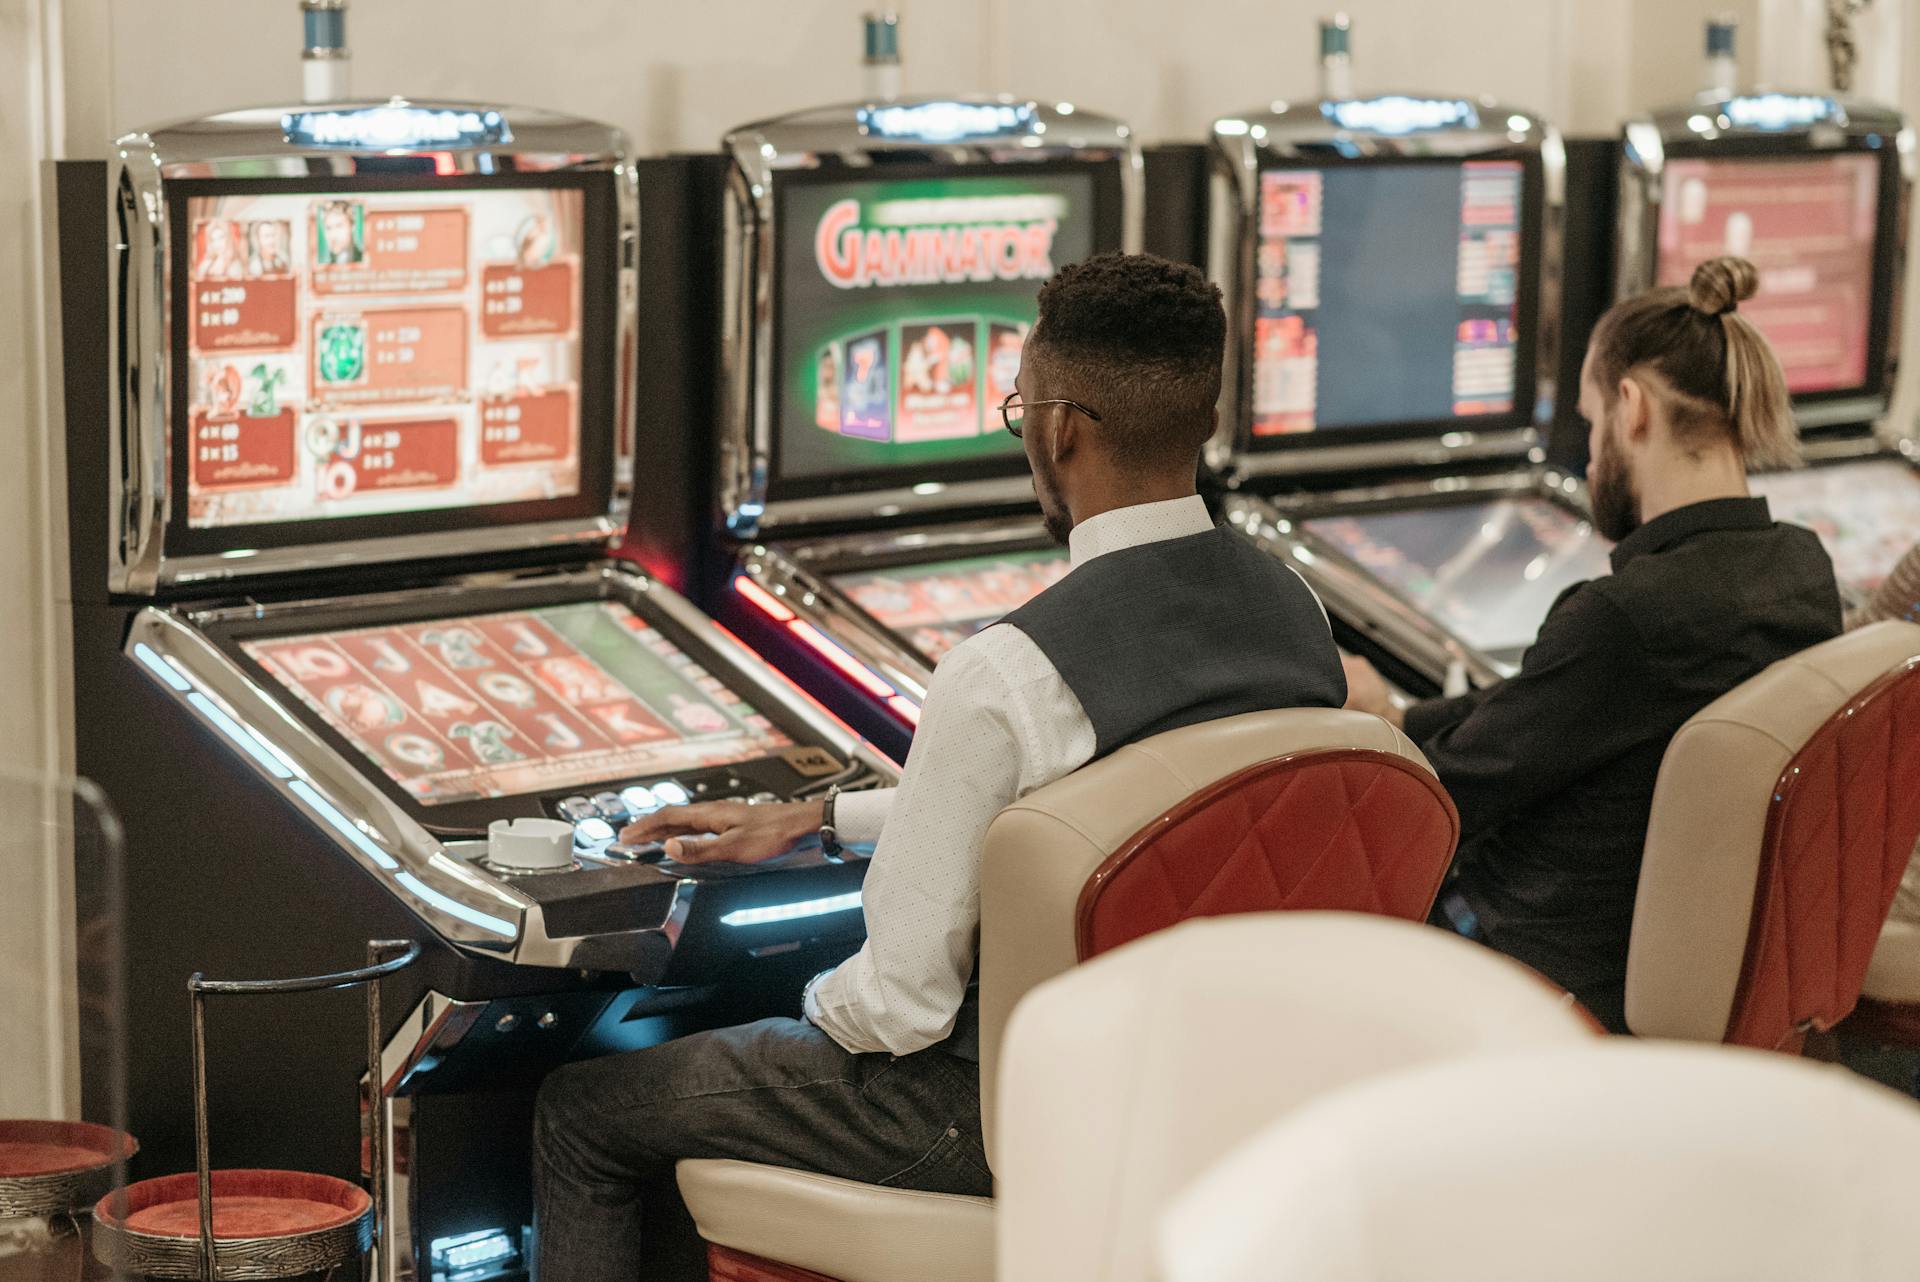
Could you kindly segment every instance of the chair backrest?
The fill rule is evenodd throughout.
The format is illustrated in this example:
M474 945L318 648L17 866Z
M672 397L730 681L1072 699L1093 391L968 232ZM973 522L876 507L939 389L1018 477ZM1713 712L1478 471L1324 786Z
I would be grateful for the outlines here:
M1249 714L1183 728L1129 745L1003 810L989 829L983 849L980 965L983 1122L991 1146L995 1065L1005 1020L1026 991L1086 957L1188 917L1288 908L1346 909L1424 918L1452 856L1458 833L1457 816L1424 759L1407 738L1380 718L1342 710L1296 709Z
M1187 922L1097 958L1033 990L1013 1015L1001 1070L998 1175L999 1282L1144 1282L1151 1277L1152 1224L1170 1196L1267 1121L1353 1081L1427 1061L1501 1049L1595 1040L1594 1026L1570 1000L1532 971L1489 950L1427 925L1357 914L1290 911Z
M1915 1277L1914 1208L1920 1205L1920 1109L1887 1089L1811 1061L1724 1047L1611 1039L1582 1048L1543 1049L1441 1063L1392 1074L1328 1095L1257 1134L1171 1200L1158 1229L1159 1277L1171 1282L1692 1282L1705 1278L1792 1282L1815 1278L1891 1282Z
M1711 1040L1774 1049L1797 1049L1808 1028L1830 1029L1851 1011L1920 822L1920 626L1893 621L1861 629L1776 664L1704 709L1680 730L1666 752L1656 788L1632 931L1626 990L1627 1025L1641 1035Z

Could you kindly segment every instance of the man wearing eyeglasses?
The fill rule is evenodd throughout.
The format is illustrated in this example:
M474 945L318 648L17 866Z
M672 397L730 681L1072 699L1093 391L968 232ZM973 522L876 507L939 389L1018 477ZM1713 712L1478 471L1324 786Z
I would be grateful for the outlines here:
M803 1016L693 1035L655 1048L566 1066L548 1078L535 1120L538 1282L629 1282L638 1274L639 1183L687 1157L736 1158L897 1187L968 1195L990 1192L979 1113L975 971L981 846L992 818L1013 801L1124 745L1171 729L1248 712L1296 706L1341 707L1347 686L1323 610L1301 578L1210 518L1195 486L1200 450L1215 426L1226 327L1219 292L1195 269L1152 257L1105 254L1063 269L1043 288L1013 393L999 407L1006 429L1023 441L1048 532L1070 549L1071 572L1025 606L951 650L936 670L900 787L789 805L702 804L660 811L623 832L625 842L661 840L678 863L765 861L818 832L825 843L877 841L863 891L868 940L857 955L807 986Z

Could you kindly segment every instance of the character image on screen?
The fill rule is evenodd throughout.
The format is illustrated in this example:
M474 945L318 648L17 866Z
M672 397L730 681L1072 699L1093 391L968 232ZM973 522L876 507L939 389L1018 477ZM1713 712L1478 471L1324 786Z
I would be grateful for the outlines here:
M1775 519L1813 529L1827 549L1843 592L1857 605L1878 588L1909 548L1920 542L1920 474L1901 460L1874 459L1752 476L1752 492L1767 499Z
M1258 437L1327 429L1416 424L1509 414L1515 410L1519 375L1518 325L1524 166L1517 160L1271 169L1260 174L1259 224L1252 285L1255 307L1252 359L1252 433Z
M913 645L926 659L936 662L963 640L995 622L1064 577L1071 566L1066 555L1048 550L981 557L839 575L834 583L881 624Z
M982 417L977 388L973 338L978 323L970 317L935 323L903 325L901 332L902 355L899 406L894 439L901 442L940 440L977 435L982 429Z
M357 265L364 261L364 229L365 207L359 203L346 201L329 201L321 204L316 211L315 260L319 266Z
M242 642L242 650L408 794L428 805L570 788L755 759L792 746L792 740L661 634L618 603L591 601L441 622L413 623Z
M1750 259L1760 271L1760 291L1740 308L1774 347L1792 393L1851 390L1867 384L1877 222L1880 203L1880 158L1857 153L1825 156L1670 159L1666 166L1659 223L1656 284L1685 285L1700 262L1727 253Z
M848 436L885 441L891 436L887 357L887 336L883 333L859 338L846 344L847 366L840 390L840 432Z
M185 198L193 267L187 291L188 525L194 529L354 517L565 498L580 493L581 266L586 197L575 188L475 187L437 191L357 192L351 200L298 191Z
M1504 498L1496 500L1308 519L1303 528L1332 545L1468 645L1508 667L1516 666L1521 652L1532 643L1550 607L1568 587L1610 573L1608 546L1587 522L1540 498Z
M247 274L250 278L274 277L290 275L292 271L289 222L282 220L262 220L249 223L249 251Z
M201 222L198 227L198 249L194 266L194 277L201 280L239 279L246 275L246 265L241 226L232 220L213 219Z
M822 480L903 470L919 481L946 464L1000 458L1018 465L1022 447L999 427L995 410L1017 372L1020 341L1035 317L1037 290L1060 267L1095 250L1093 173L1043 171L1030 174L818 181L800 178L778 189L776 361L780 374L776 418L776 482ZM838 354L833 379L828 378L828 353Z

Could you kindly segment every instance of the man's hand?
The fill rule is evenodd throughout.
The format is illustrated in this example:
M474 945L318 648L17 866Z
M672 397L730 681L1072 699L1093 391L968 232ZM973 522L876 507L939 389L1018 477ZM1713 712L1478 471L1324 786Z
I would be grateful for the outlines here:
M1379 716L1398 728L1404 726L1404 711L1395 702L1385 681L1368 661L1357 656L1343 655L1342 660L1348 684L1347 708Z
M823 805L819 802L750 805L736 800L663 808L624 828L619 837L623 844L634 845L657 841L663 843L667 857L682 865L721 862L752 864L776 858L791 849L797 842L817 832L823 820Z

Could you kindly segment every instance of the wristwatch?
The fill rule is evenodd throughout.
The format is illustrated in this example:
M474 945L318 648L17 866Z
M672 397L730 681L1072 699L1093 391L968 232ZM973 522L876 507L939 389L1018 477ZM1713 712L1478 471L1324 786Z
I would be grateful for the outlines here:
M822 807L822 821L819 831L819 840L823 853L830 857L839 858L844 852L838 837L835 820L836 804L841 788L835 785L830 787L824 797Z

